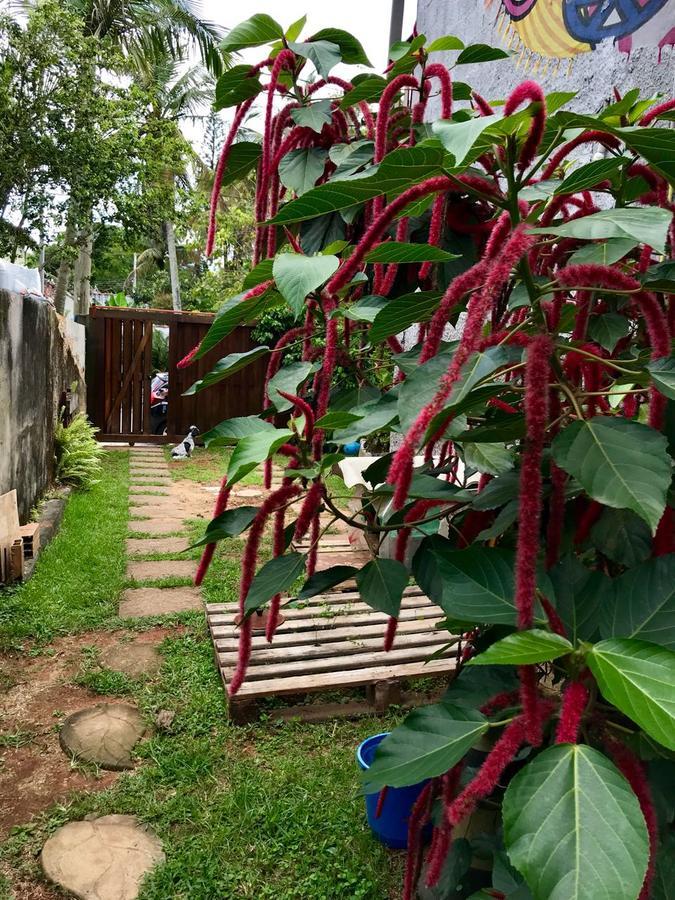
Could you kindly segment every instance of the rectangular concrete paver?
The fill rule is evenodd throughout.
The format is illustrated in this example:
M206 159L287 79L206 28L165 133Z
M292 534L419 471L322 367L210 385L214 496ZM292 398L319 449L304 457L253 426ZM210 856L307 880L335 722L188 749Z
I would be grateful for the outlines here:
M159 536L154 538L128 538L126 542L127 554L131 556L136 557L154 553L179 553L187 548L188 542L187 537L163 537Z
M191 610L203 610L203 605L200 588L190 587L168 588L149 588L128 589L124 593L119 608L119 615L124 618L137 618L161 615Z
M183 519L180 515L176 517L168 517L149 519L134 519L129 521L129 531L139 532L147 534L156 535L169 534L173 532L181 531L183 526Z
M196 560L166 560L164 561L130 561L127 566L127 576L137 581L154 580L159 580L167 578L193 578L197 567Z

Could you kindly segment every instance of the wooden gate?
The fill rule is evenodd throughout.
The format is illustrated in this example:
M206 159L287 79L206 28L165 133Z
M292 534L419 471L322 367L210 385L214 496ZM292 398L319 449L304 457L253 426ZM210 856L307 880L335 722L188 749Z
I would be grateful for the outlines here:
M230 417L255 414L260 411L266 363L264 359L258 360L220 384L188 397L182 394L196 381L212 369L217 360L229 354L252 349L251 326L240 326L204 357L183 370L177 369L177 363L203 338L214 318L213 314L144 309L92 306L85 322L87 326L87 372L88 412L92 421L99 429L98 439L103 441L168 443L178 441L193 424L203 432ZM168 326L169 356L168 368L169 388L166 435L154 435L150 417L150 391L153 372L152 339L154 326Z

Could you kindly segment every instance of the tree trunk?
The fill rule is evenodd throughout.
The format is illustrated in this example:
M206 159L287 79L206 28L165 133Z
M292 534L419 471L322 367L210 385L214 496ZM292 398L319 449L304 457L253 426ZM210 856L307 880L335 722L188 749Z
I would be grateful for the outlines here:
M73 290L75 315L88 315L91 299L90 283L92 263L93 237L91 226L79 233L79 253L73 269Z
M173 223L167 220L164 224L168 259L169 264L172 298L172 306L174 310L181 311L181 304L179 277L177 256Z
M71 264L68 251L73 245L75 240L76 234L75 226L72 222L68 222L66 226L64 237L64 254L61 260L58 270L55 288L54 301L55 307L57 312L63 315L65 308L65 301L71 273Z

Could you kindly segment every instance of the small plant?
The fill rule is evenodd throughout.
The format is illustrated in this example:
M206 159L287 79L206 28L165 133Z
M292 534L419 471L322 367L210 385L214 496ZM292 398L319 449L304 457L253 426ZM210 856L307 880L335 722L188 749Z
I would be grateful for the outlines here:
M56 464L55 477L60 483L72 485L78 488L88 489L98 482L98 477L101 472L101 459L105 452L94 436L97 430L83 413L78 413L66 427L61 420L58 421L55 434L55 456Z

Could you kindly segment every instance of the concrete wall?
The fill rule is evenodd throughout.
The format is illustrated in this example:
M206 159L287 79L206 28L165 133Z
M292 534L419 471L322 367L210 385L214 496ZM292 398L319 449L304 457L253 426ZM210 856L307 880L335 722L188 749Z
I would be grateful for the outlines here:
M611 39L603 40L592 50L561 59L530 52L526 50L507 60L458 67L453 73L455 78L467 82L488 100L503 98L526 77L538 81L547 93L556 90L580 92L567 108L579 111L595 112L607 101L613 98L612 90L615 85L622 94L637 86L646 97L658 92L671 96L675 87L675 52L672 46L657 47L670 28L675 30L675 0L669 0L648 23L623 42L632 41L631 53L622 52ZM502 8L502 0L493 0L489 5L483 0L418 0L417 28L430 40L446 34L455 34L467 44L482 43L507 48L511 39L511 48L523 46L519 38L503 28L507 20ZM540 16L548 13L547 6L561 8L562 0L537 0L530 14ZM447 63L456 58L456 54L433 54ZM430 119L439 111L430 105ZM527 21L524 17L522 29Z
M76 382L80 409L84 408L85 392L82 364L78 359L84 339L84 328L57 315L52 306L43 298L0 291L0 493L17 488L20 520L25 523L31 507L52 482L54 463L54 429L60 395Z

